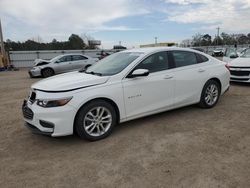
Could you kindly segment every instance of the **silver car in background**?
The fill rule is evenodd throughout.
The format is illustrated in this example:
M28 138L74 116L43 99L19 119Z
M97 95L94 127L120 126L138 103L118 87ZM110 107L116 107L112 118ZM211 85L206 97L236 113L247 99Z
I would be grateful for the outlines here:
M49 60L43 60L35 61L35 65L29 70L29 74L31 78L36 77L42 76L43 77L48 77L52 76L56 74L68 72L81 69L87 66L89 66L93 64L99 60L97 58L93 58L85 55L79 54L65 54L63 55L59 55L48 61Z

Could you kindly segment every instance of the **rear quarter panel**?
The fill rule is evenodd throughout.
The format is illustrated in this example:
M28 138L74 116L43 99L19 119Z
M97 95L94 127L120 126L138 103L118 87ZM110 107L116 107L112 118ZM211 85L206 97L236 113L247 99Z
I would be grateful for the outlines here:
M211 62L211 66L209 66L207 67L209 74L209 79L216 78L220 80L221 84L221 94L222 94L229 88L230 84L230 73L228 69L225 67L226 63L223 62L218 60L214 60Z

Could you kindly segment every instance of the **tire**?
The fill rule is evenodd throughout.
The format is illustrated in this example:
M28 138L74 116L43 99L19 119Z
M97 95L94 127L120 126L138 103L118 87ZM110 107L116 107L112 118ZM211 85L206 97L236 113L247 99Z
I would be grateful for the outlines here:
M111 134L115 125L116 125L117 121L117 117L115 109L111 104L103 100L95 100L83 106L79 111L76 116L74 125L75 131L79 137L86 139L90 141L96 141L105 138Z
M30 72L29 75L30 78L35 78Z
M199 101L199 106L203 108L210 108L214 107L217 103L220 97L221 91L220 85L217 81L213 80L208 80L210 81L207 81L203 88L201 95L200 102Z
M46 78L54 75L54 70L50 68L46 68L42 70L41 73L42 77Z

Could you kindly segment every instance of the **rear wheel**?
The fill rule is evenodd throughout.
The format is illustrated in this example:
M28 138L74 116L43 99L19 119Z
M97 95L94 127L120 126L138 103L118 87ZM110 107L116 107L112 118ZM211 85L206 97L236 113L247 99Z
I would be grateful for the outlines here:
M75 130L78 135L82 138L92 141L94 141L102 139L110 135L117 121L117 118L115 110L113 106L109 103L103 100L97 100L87 104L81 108L76 117L75 124Z
M201 97L200 99L199 106L205 108L210 108L214 107L217 103L219 99L220 95L220 90L221 90L220 86L218 82L214 80L209 80L205 85L202 91Z
M42 70L41 73L44 78L46 78L54 75L54 70L50 68L46 68Z

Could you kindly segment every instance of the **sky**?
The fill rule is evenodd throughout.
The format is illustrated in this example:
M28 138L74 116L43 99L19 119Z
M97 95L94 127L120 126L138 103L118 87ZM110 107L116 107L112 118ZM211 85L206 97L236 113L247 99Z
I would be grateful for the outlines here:
M141 44L154 43L156 36L159 42L180 42L185 39L191 38L194 34L199 33L203 34L208 33L214 37L217 32L215 28L220 27L220 32L235 33L250 33L250 0L0 0L0 16L2 23L4 38L16 41L24 41L28 39L35 38L39 36L43 42L50 42L54 37L59 41L67 40L72 33L82 36L89 35L98 40L102 41L101 48L110 48L121 41L121 44L129 48L136 47Z

